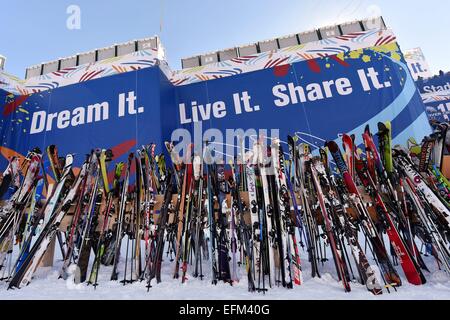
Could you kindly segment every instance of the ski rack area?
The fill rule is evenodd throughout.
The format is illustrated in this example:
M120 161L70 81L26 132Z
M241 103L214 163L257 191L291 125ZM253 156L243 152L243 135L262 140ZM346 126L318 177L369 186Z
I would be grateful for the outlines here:
M266 292L279 286L288 289L304 284L304 277L321 278L324 270L332 273L345 292L350 292L356 282L375 296L398 291L406 283L418 286L426 284L431 270L439 269L448 274L450 267L448 240L450 228L450 184L440 172L444 152L450 147L446 142L448 125L436 124L434 133L418 148L393 147L390 135L390 122L379 123L376 144L368 126L362 134L364 143L361 147L354 144L355 136L342 136L343 154L337 143L332 141L325 143L318 156L313 156L308 146L300 143L297 136L288 137L287 142L273 140L268 146L261 141L229 163L229 167L209 160L214 147L205 143L203 156L189 153L184 160L176 157L171 143L166 143L172 165L151 145L130 154L127 163L117 163L113 170L107 166L114 156L111 150L94 150L87 158L81 169L73 169L73 156L60 157L56 146L47 147L45 156L37 149L31 151L25 159L13 157L2 179L1 192L11 194L10 199L1 206L0 221L2 278L10 289L32 286L35 272L43 262L51 263L55 241L62 251L63 262L58 267L58 277L95 287L104 285L99 279L100 271L107 268L111 273L110 280L127 284L143 282L148 290L159 290L155 284L171 277L183 283L192 281L191 277L215 284L223 282L235 285L245 278L250 292ZM42 157L48 157L56 181L50 184L42 166Z

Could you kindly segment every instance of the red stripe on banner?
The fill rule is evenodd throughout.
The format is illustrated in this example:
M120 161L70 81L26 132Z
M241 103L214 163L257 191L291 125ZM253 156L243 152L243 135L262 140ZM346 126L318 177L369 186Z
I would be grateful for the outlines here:
M276 66L284 65L282 64L287 61L289 58L290 57L286 57L282 59L276 63Z
M276 62L280 59L275 59L277 60L270 60L265 64L264 69L271 68L275 63L276 65Z
M95 74L95 72L92 73L87 76L86 77L84 80L84 81L88 81L92 79L92 76L96 75Z
M91 71L91 72L84 74L80 80L80 82L83 82L88 80L92 78L91 77L94 73L95 75L95 71Z
M379 46L383 44L385 40L389 38L390 37L384 38L386 37L382 37L380 38L379 38L375 44L375 46Z
M351 38L353 39L365 34L366 33L355 32L353 33L351 33L343 35L343 37Z
M83 82L86 77L90 74L92 73L88 72L84 74L83 75L80 79L79 82Z
M389 37L387 37L383 39L379 44L379 46L384 45L386 42L387 41L389 40Z
M308 60L307 62L308 64L308 68L309 66L310 70L316 73L320 73L321 71L321 69L319 65L316 60Z
M75 68L64 68L66 69L62 69L56 72L53 72L53 74L60 77L63 76L71 71L75 70Z
M4 117L8 116L14 112L21 104L27 100L29 96L27 95L20 95L22 96L17 96L13 101L9 103L4 106L3 115Z
M394 37L390 36L388 37L383 41L382 45L383 45L387 44L391 42L393 38Z
M239 57L239 59L246 61L257 57L258 56L250 56L252 55L248 56Z
M393 36L391 36L387 37L387 38L383 44L387 44L392 42L394 38Z
M132 139L124 142L112 148L111 149L113 153L113 159L117 159L121 157L121 156L125 154L132 148L136 145L137 141L134 139Z
M103 73L104 69L96 72L95 72L90 76L89 77L87 80L90 80L102 73Z
M113 155L113 160L119 159L121 157L126 154L136 145L137 141L133 139L124 142L112 148L111 148ZM114 170L113 170L108 173L108 179L111 184L114 178L115 172Z
M382 44L383 45L390 43L391 43L396 40L396 37L394 36L389 36L389 38L388 36Z
M277 77L285 77L289 72L290 68L290 64L286 64L284 65L279 65L274 68L274 75Z
M375 42L374 46L378 46L378 45L380 41L380 39L379 39Z
M354 34L347 34L349 35L337 36L336 38L347 41L349 41L349 40L357 38L360 35Z
M331 59L335 60L336 62L345 67L349 67L350 66L349 63L348 63L345 61L341 59L336 56L331 56Z

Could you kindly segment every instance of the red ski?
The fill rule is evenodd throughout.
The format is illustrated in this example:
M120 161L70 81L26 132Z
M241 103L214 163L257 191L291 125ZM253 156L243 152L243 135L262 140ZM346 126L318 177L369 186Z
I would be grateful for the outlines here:
M372 177L372 175L365 166L363 161L360 160L356 162L356 169L363 185L371 190L370 194L379 210L376 210L384 216L382 216L388 224L386 230L391 244L398 258L407 279L411 284L418 285L426 284L426 280L419 267L412 257L412 255L399 233L384 202ZM366 148L366 154L368 159L372 159L377 167L382 170L383 166L368 126L367 126L363 137Z

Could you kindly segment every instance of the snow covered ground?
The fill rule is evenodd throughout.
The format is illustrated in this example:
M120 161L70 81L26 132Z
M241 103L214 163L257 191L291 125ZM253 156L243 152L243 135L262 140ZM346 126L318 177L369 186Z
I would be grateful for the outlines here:
M375 297L363 285L352 283L352 293L345 293L341 284L336 281L337 277L332 260L328 261L322 269L321 278L310 278L310 266L306 261L306 254L302 253L304 284L291 290L276 287L265 293L249 293L247 289L247 282L244 268L240 269L241 282L233 286L222 283L215 286L210 283L208 275L208 265L206 261L203 268L206 277L204 280L196 279L191 276L186 284L181 284L181 280L172 279L173 268L174 264L167 259L163 262L162 283L158 284L154 281L148 293L145 282L123 285L122 283L109 281L112 268L102 266L99 275L99 285L96 290L91 286L84 284L77 286L70 282L58 278L59 271L62 264L60 252L56 257L54 268L42 268L37 271L35 278L29 286L18 290L8 290L5 282L0 283L0 300L23 299L68 299L73 300L86 299L91 300L120 299L143 300L170 300L174 299L187 300L203 299L208 300L243 300L260 299L283 300L310 300L314 299L335 300L427 300L443 299L450 300L450 279L445 272L437 270L437 265L432 257L424 257L426 263L432 271L431 273L425 272L428 284L418 287L408 284L400 267L396 267L405 284L396 291L386 292L381 296ZM123 275L124 266L123 261L118 270Z

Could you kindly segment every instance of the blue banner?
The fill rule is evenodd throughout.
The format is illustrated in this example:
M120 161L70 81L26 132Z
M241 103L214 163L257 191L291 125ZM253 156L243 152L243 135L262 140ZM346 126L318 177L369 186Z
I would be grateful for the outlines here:
M421 94L426 94L439 93L445 91L450 91L450 73L445 73L447 74L443 74L427 79L418 80L416 83L419 90Z
M262 136L279 137L284 141L287 135L297 135L301 141L315 147L323 146L325 140L337 140L341 133L354 133L359 141L367 123L375 133L378 122L392 121L394 144L404 144L412 137L419 141L431 132L423 103L397 44L339 54L335 56L300 62L183 86L173 86L158 67L149 68L54 89L27 96L13 96L5 94L0 97L4 103L1 126L2 141L0 166L5 167L7 158L15 153L25 155L30 148L38 147L44 150L48 145L57 144L61 154L75 153L77 167L84 160L84 156L93 148L113 149L117 160L126 160L126 155L145 144L156 143L160 152L165 141L181 142L188 132L193 142L200 146L205 140L214 141L219 145L237 145L236 128L245 131L247 139L253 141Z
M430 120L430 121L441 122L449 122L450 120L450 96L445 97L447 98L442 97L441 96L439 100L432 101L434 100L431 99L425 103L428 116Z
M128 152L133 152L144 144L158 143L161 148L162 128L160 105L168 103L160 98L168 96L160 93L172 89L169 82L158 68L148 68L142 70L50 90L24 97L15 97L24 101L19 106L11 107L8 112L3 114L1 131L2 135L2 166L5 165L5 156L15 152L21 155L26 155L27 151L38 146L43 152L48 145L56 144L61 154L76 153L76 166L81 165L86 155L94 148L112 149L117 159L126 160Z
M201 123L203 132L209 129L219 129L225 137L227 129L259 130L266 129L269 135L272 129L278 129L282 141L289 135L297 134L301 141L316 147L323 146L324 141L338 139L338 135L344 133L355 133L358 142L362 142L361 136L367 123L375 133L379 122L392 121L394 144L405 144L410 137L419 141L430 132L425 109L413 80L404 61L392 54L371 49L367 49L340 56L324 58L201 83L176 88L179 124L192 132L196 123ZM220 141L221 144L236 144L236 141ZM207 140L211 139L210 134L206 133Z

